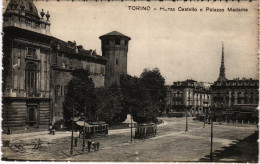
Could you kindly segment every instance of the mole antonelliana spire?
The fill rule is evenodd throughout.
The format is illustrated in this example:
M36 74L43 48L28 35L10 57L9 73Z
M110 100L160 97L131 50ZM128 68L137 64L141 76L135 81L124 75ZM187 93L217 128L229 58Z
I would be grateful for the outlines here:
M222 55L221 64L219 76L217 81L226 81L227 80L225 76L225 72L224 59L224 45L222 42Z

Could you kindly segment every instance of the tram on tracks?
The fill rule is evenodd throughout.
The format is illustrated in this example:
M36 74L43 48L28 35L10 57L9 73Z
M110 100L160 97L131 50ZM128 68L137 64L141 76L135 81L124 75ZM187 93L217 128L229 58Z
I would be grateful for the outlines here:
M168 117L173 117L180 118L184 116L183 112L170 112L166 115L168 115Z
M135 134L135 138L138 139L144 139L148 138L155 137L157 132L157 124L151 123L147 123L149 124L138 124L136 128Z
M84 121L78 121L75 123L79 126L78 127L80 134L80 138L83 137L84 133L84 125L85 125L85 138L89 139L99 137L104 137L108 135L108 124L107 124L104 122L85 122L85 124L84 123Z

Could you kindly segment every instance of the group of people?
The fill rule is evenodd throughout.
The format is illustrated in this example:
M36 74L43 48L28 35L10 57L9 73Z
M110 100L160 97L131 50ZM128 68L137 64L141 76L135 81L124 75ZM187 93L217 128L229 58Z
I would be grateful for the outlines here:
M90 140L87 142L88 148L88 152L90 152L91 148L91 144L93 146L94 150L94 151L98 151L100 146L100 145L99 141L95 140Z
M92 151L91 150L91 146L93 146L93 150L96 151L98 151L100 146L100 145L99 141L95 140L96 139L90 139L92 140L88 140L87 143L88 152ZM77 131L73 133L74 143L74 147L77 147L78 143L78 141L81 135L80 136L80 131Z
M93 146L93 150L96 151L98 151L100 146L100 145L99 141L98 141L94 139L95 140L91 139L93 140L89 140L87 141L88 151L89 153L91 150L91 146ZM80 131L77 131L73 133L74 143L74 147L77 147L78 143L78 139L80 138ZM51 124L49 128L49 134L55 135L55 130L52 124Z

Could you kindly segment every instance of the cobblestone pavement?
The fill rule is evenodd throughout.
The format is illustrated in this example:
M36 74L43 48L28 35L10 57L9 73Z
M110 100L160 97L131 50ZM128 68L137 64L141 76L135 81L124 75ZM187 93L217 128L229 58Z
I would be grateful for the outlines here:
M81 161L116 161L121 162L125 161L134 162L141 162L145 161L149 162L154 161L198 161L203 158L207 158L210 150L210 125L206 124L205 129L202 122L193 121L190 117L188 123L188 132L185 132L185 118L162 118L166 122L162 125L158 126L157 135L156 137L144 140L133 139L131 144L130 129L125 129L111 130L108 136L103 138L98 139L101 144L100 149L97 153L93 151L82 154L82 139L79 140L78 147L74 148L73 155L72 157L69 156L70 146L70 132L58 132L54 135L40 134L29 137L25 135L19 140L19 137L13 137L13 141L11 141L12 148L8 148L2 149L4 159L33 160L58 160L62 161L66 160ZM215 123L214 126L213 151L220 151L229 146L249 136L255 132L256 127L255 125L227 124L221 124ZM34 145L31 144L35 138L40 138L43 142L42 147L38 149L33 149ZM253 162L253 159L245 159L245 161ZM19 142L16 141L22 141L22 145L19 149ZM18 145L14 146L16 142ZM224 160L229 161L228 158Z

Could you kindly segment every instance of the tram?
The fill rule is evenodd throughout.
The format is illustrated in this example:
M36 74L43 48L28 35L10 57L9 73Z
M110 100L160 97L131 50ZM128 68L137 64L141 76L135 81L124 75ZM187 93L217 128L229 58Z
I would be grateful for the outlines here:
M138 139L144 139L152 137L155 137L156 136L157 128L157 124L151 123L147 123L149 124L138 124L136 128L135 134L135 138Z
M107 136L108 132L108 124L107 124L104 122L86 122L85 125L85 138L90 139L90 138L103 137ZM84 133L84 121L78 121L75 123L79 126L80 138L83 137Z
M174 117L179 118L183 117L183 112L169 112L168 115L168 117Z

